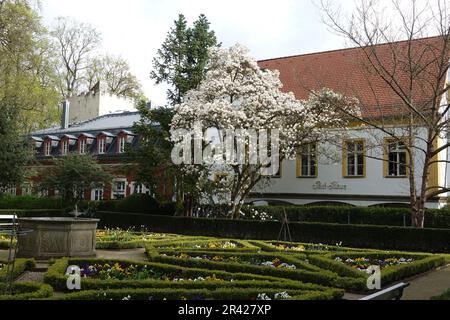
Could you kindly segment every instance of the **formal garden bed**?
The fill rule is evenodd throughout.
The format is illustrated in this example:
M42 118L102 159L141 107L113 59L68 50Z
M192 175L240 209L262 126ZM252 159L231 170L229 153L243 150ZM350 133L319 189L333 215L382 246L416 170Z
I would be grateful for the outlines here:
M322 291L306 290L297 290L291 289L287 290L260 288L238 288L235 287L223 289L221 288L216 290L196 289L189 290L183 289L179 290L161 289L140 289L132 290L128 289L106 290L93 290L80 292L58 297L57 300L145 300L149 301L166 300L245 300L255 301L262 300L334 300L343 297L343 290L327 289Z
M151 242L155 241L172 240L178 239L182 240L186 238L182 236L169 234L159 233L154 233L143 231L136 231L133 229L124 230L118 228L112 229L98 230L96 236L96 249L129 249L144 248L145 244Z
M429 271L445 264L445 257L441 255L347 248L340 245L313 244L276 241L224 239L209 237L196 237L115 229L97 232L97 243L109 249L130 248L130 242L139 243L139 247L145 247L148 261L140 262L112 258L96 259L82 259L68 258L53 260L43 278L45 285L37 283L17 283L13 295L1 299L59 299L92 300L178 300L182 299L193 300L233 299L262 300L266 299L277 300L342 299L344 292L367 294L367 266L380 265L383 287ZM80 266L82 292L70 292L67 288L67 270L68 266ZM17 259L15 278L34 266L34 260ZM5 262L0 261L0 283L6 279ZM52 290L62 293L52 297Z
M156 300L196 297L206 299L228 299L232 297L247 297L244 299L252 299L257 297L256 293L271 295L274 300L276 295L285 292L291 292L288 299L297 298L307 299L312 298L340 298L343 294L342 290L311 284L304 284L299 282L280 279L274 277L240 273L233 273L217 270L194 268L188 268L174 265L157 263L137 263L132 261L120 260L90 259L60 259L55 261L44 276L44 282L50 285L58 291L67 291L67 279L66 270L69 265L76 265L81 267L82 289L86 291L69 295L63 299L80 299L107 298L107 300L130 296L138 299L144 297L147 301L151 296ZM106 296L97 296L99 292L105 293Z

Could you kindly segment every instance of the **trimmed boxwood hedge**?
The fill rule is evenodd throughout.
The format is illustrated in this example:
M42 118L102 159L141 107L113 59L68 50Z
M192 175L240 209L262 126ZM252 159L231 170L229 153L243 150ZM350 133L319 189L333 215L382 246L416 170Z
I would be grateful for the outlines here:
M145 243L148 247L153 247L160 250L169 249L176 247L180 249L187 250L196 250L205 252L210 251L217 251L224 250L227 252L250 252L259 251L262 249L258 246L253 244L248 241L243 240L225 239L210 238L202 239L195 238L190 240L186 239L174 240L163 240ZM204 247L196 248L196 246L201 246L210 244L215 243L224 243L226 242L236 243L237 247L235 248L212 248Z
M450 289L448 290L442 294L431 298L431 300L450 300Z
M205 277L214 275L227 281L213 282L195 282L191 281L177 282L170 282L163 280L152 279L144 280L105 280L89 278L83 278L81 285L83 290L88 290L130 288L156 288L191 289L206 288L214 290L220 287L249 287L262 286L272 288L291 288L309 290L325 290L322 286L301 283L273 277L246 273L242 272L234 273L230 273L223 270L218 270L194 268L187 268L182 266L160 263L149 262L145 263L125 260L112 259L70 259L64 258L55 261L44 275L44 282L50 285L55 289L59 291L67 291L67 280L66 271L69 265L74 265L81 266L85 264L103 264L107 263L112 264L118 262L122 264L131 264L141 266L146 265L154 270L174 273L181 277L191 278L200 276Z
M52 297L53 293L52 287L48 285L35 282L21 282L17 283L14 283L12 288L14 293L11 295L0 295L0 300L28 300L43 299ZM0 283L0 293L3 291L5 284Z
M300 259L306 257L303 255L292 256L280 254L262 253L254 254L256 253L231 252L192 251L179 249L169 250L155 250L155 247L148 246L146 251L150 261L179 265L184 267L195 268L223 270L227 272L242 272L298 281L322 285L332 287L344 288L356 292L364 291L366 283L358 279L354 279L346 277L341 277L337 274L331 271L322 269L306 262ZM236 262L223 262L207 260L180 258L172 255L185 253L194 256L208 255L213 256L223 256L247 258L253 258L257 256L271 261L277 258L287 263L296 265L299 269L281 269L269 267L245 264Z
M45 209L59 209L59 210L63 208L63 201L60 197L48 198L41 198L30 196L12 196L4 194L0 196L0 209L20 209L24 210Z
M15 262L14 272L13 277L15 279L19 277L22 273L33 268L35 266L35 262L34 259L17 259ZM4 269L0 270L0 282L2 282L6 281L7 275L6 270L7 272L7 268L5 267ZM6 261L0 261L0 263L5 264L6 264Z
M15 214L19 217L25 218L32 217L54 217L65 216L65 215L62 209L0 209L0 215L8 215Z
M337 257L344 259L352 258L351 259L363 257L375 259L396 258L402 257L405 258L412 258L416 261L411 262L411 263L394 266L382 270L381 275L381 280L383 287L393 283L431 270L441 266L445 265L446 261L444 256L438 255L413 254L402 252L361 252L357 253L341 252L331 253L320 257L316 256L310 258L311 263L335 272L341 275L353 277L358 277L358 275L367 278L367 274L354 269L340 262L333 260Z
M334 245L341 242L344 247L350 247L389 250L417 251L439 253L450 253L450 229L421 229L397 227L352 225L316 223L290 223L290 229L293 241L308 243L320 243ZM278 238L282 223L274 221L254 221L176 217L152 216L137 214L123 214L111 212L98 212L97 217L101 219L100 226L113 228L118 227L125 229L135 226L143 225L154 232L171 233L194 236L198 235L228 238L262 240L273 240Z
M197 300L201 299L216 300L255 300L259 294L266 294L272 297L277 293L286 292L291 296L290 300L335 300L340 299L344 296L344 291L336 289L328 289L323 291L303 290L287 290L260 288L226 288L214 290L198 289L193 290L179 289L175 290L167 289L152 289L129 289L84 291L57 297L57 300L120 300L131 298L133 300L144 300L148 301L151 298L157 300Z
M102 201L97 203L97 210L102 211L111 211L115 212L136 213L149 214L162 215L166 215L173 216L176 212L174 203L166 204L161 204L156 200L152 196L144 194L134 194L130 196L123 199L118 200Z
M344 224L395 226L407 227L411 225L411 211L406 208L363 207L337 206L264 206L260 207L246 206L243 209L247 219L252 216L252 210L266 213L278 221L286 213L290 221L295 222L314 222ZM425 217L425 226L428 228L450 228L450 209L427 209Z

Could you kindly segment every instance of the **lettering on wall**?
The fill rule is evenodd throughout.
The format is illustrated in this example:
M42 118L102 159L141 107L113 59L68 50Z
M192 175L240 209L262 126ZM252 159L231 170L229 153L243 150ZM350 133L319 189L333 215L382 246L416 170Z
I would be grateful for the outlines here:
M313 189L316 190L347 190L347 185L341 184L335 181L330 183L323 182L319 181L318 181L313 185Z

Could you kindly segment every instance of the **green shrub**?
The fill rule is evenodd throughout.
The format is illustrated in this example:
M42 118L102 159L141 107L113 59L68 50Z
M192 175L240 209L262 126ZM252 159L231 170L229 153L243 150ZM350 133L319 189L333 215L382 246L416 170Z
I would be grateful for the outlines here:
M261 207L245 206L243 210L246 219L252 219L253 213L253 209L260 213L265 213L276 220L280 220L286 212L288 219L292 222L314 222L344 224L365 225L398 226L411 226L411 211L406 208L363 207L335 206L265 206ZM450 209L427 209L425 217L425 226L428 228L450 228Z
M450 289L448 290L442 294L437 296L432 297L431 300L450 300Z
M321 269L304 261L299 259L299 254L295 257L279 254L248 253L236 252L232 253L228 252L210 252L175 250L159 250L155 251L153 247L147 246L147 254L150 261L169 264L173 264L189 268L222 270L230 273L241 272L286 279L334 287L344 288L356 291L364 290L365 283L360 281L348 278L340 277L337 274L330 271ZM190 254L194 257L206 255L215 256L246 258L263 258L270 261L278 258L284 262L296 265L298 269L276 268L248 264L236 262L229 262L215 261L207 259L187 259L183 257L174 256L176 252L178 254Z
M175 213L175 208L174 204L162 205L150 195L142 194L134 194L126 198L119 200L105 201L98 203L98 211L110 211L115 212L134 213L151 214L158 215L168 215L173 216Z
M120 280L112 279L104 280L92 278L83 278L81 284L83 290L91 290L129 288L153 288L190 289L202 289L215 290L219 288L229 287L242 288L260 287L311 290L325 290L326 288L317 285L300 283L296 281L282 280L274 277L243 273L231 273L221 270L217 270L193 268L186 268L182 266L150 262L146 263L140 263L124 260L90 259L58 259L50 266L44 277L44 282L50 285L57 290L62 291L67 291L67 287L66 283L67 277L65 274L68 266L73 265L81 266L87 264L103 264L107 263L112 264L118 262L124 265L131 264L139 266L145 266L159 272L169 272L183 278L190 278L214 276L225 281L176 281L172 282L165 280L152 279L138 280Z
M56 217L65 216L62 209L0 209L0 216L3 215L7 215L16 214L17 216L21 218L38 217Z
M290 223L289 225L293 241L307 243L321 243L331 245L341 244L346 247L366 248L371 249L416 251L442 253L450 252L450 229L423 229L396 227L313 223ZM110 212L97 212L97 216L101 221L99 226L113 228L118 227L126 229L130 227L143 225L154 232L158 232L193 236L197 235L238 239L267 240L278 239L282 223L275 221L255 221L174 217L134 214L125 214Z
M27 270L29 270L35 266L35 261L32 259L16 259L15 264L13 278L14 279L18 278L21 274ZM4 268L0 270L0 282L3 282L7 280L7 270L6 265ZM6 261L0 261L0 263L5 264L6 264Z
M0 300L31 300L48 298L53 295L53 290L51 286L44 284L34 282L30 283L24 282L14 283L12 287L13 293L11 296L10 294L4 295L0 295ZM0 294L4 291L5 284L0 283Z
M390 266L382 270L381 275L381 281L383 286L429 271L445 264L445 257L440 255L433 255L399 252L377 252L370 251L366 252L348 252L332 253L322 256L309 256L310 262L322 268L333 271L342 276L346 276L356 278L362 278L367 279L368 275L345 264L335 260L336 256L344 260L349 258L353 259L362 257L372 259L401 258L411 258L415 261L405 264L401 264L394 266Z
M4 194L0 196L0 209L21 209L25 210L36 209L63 209L63 203L62 199L58 197L48 198L41 198L30 196L13 196Z
M291 300L329 300L342 298L344 291L335 289L328 289L324 291L288 290L261 288L226 288L214 290L198 289L194 290L180 289L175 290L167 289L128 289L92 291L84 291L63 296L56 298L62 300L122 300L126 299L137 300L185 300L198 300L202 299L213 300L256 300L259 294L265 294L273 299L275 295L284 292L288 293Z

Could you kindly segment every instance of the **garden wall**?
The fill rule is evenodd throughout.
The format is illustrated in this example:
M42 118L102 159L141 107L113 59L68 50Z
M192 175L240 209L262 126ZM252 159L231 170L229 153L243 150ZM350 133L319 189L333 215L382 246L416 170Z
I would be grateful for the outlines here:
M427 252L441 252L450 253L450 229L419 229L399 227L351 225L316 223L290 223L290 229L293 241L313 243L334 244L342 242L343 246L378 249L420 251ZM259 221L211 219L159 216L127 213L97 212L97 217L101 220L100 227L115 228L146 227L152 231L188 235L211 236L229 238L263 240L275 240L279 238L281 227L280 221Z

